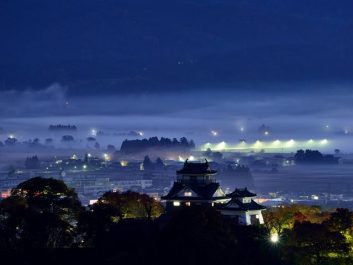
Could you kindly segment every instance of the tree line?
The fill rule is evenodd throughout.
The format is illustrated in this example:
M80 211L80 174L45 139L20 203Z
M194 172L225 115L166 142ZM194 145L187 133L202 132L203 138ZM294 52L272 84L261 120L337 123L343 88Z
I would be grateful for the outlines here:
M127 139L123 141L120 150L121 151L125 153L135 153L145 151L151 148L158 149L184 149L188 150L194 148L195 148L195 144L193 140L189 140L185 137L180 138L180 140L179 140L175 138L171 139L163 137L160 138L156 137L152 137L147 139L145 137L144 139L128 140Z

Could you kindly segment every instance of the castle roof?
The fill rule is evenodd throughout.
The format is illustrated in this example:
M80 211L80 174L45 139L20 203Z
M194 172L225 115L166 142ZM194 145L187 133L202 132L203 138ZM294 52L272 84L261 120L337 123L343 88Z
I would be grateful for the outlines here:
M252 200L250 201L252 202L244 203L241 200L233 198L229 202L224 205L221 205L220 208L222 210L226 210L243 211L262 210L266 209L267 208L259 204Z
M218 172L210 169L207 159L205 163L195 163L197 162L190 163L186 160L182 169L177 171L176 173L179 174L192 174L190 175L199 174L203 174L201 175L210 174L214 174Z
M226 195L229 197L234 198L251 197L255 197L256 195L256 194L251 192L246 188L242 189L236 189L231 193Z
M173 186L167 195L162 197L162 199L166 200L173 199L192 199L209 200L213 198L218 198L216 199L222 198L226 199L227 197L223 195L216 194L220 187L219 183L209 183L205 185L199 185L196 183L190 183L174 182ZM191 197L180 196L180 192L184 191L183 190L187 191L188 189L196 194Z

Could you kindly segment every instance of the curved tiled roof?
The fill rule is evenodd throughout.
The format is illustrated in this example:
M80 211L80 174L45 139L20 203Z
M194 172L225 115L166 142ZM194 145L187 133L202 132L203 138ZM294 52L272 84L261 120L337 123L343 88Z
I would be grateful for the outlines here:
M244 203L241 201L237 199L233 199L224 205L220 206L220 209L225 210L244 211L259 210L263 210L267 208L259 204L252 200L248 203Z
M231 193L226 195L229 197L233 198L248 197L255 197L256 195L256 194L251 192L246 188L242 189L236 189Z
M205 163L189 163L188 160L186 160L182 169L177 171L177 174L214 174L218 172L214 170L212 170L210 169L207 159Z
M176 199L180 198L176 195L184 189L189 189L196 193L200 199L211 199L220 186L219 183L210 183L201 186L196 184L190 183L173 182L175 183L167 195L162 197L162 199ZM228 198L225 195L224 198Z

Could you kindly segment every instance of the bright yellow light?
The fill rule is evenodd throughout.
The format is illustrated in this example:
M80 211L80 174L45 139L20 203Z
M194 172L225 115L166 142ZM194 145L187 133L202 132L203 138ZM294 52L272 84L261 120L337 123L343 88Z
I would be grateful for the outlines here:
M180 202L178 201L174 201L173 204L173 206L180 206Z
M277 233L273 233L272 235L271 233L270 240L272 243L277 243L279 241L279 237Z
M290 140L286 143L286 147L293 147L295 143L296 142L292 139Z
M126 161L122 160L121 162L120 160L120 164L123 168L124 167L128 166L128 161Z
M323 141L322 139L320 143L323 145L327 144L328 142L328 140L327 139L323 139Z
M194 161L195 159L195 157L191 155L192 156L190 156L187 158L191 161Z
M103 157L105 161L109 161L110 159L110 158L109 154L105 153L104 152Z
M217 151L224 150L226 148L226 144L223 140L222 142L218 144L215 146L215 150L219 150Z
M204 147L202 147L206 150L212 147L212 144L208 142L209 143L204 144Z
M272 143L276 145L280 144L281 141L280 140L276 140Z
M259 140L257 140L254 144L253 146L256 148L257 148L262 146L262 142Z

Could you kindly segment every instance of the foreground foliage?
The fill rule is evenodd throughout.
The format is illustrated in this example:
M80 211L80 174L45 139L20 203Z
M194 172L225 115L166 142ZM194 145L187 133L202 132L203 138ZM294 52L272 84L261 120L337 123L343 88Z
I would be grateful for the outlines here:
M352 212L346 209L337 209L332 212L324 212L318 207L291 205L268 209L264 214L265 226L238 226L231 220L221 215L215 208L205 207L187 207L178 211L171 215L164 215L162 204L147 195L129 191L125 192L107 192L94 204L88 207L82 207L76 193L59 180L36 177L22 183L11 191L11 196L0 202L0 253L3 260L10 259L12 264L171 264L226 264L249 265L255 264L288 265L300 265L353 264L352 253ZM269 240L273 234L278 235L279 241Z

